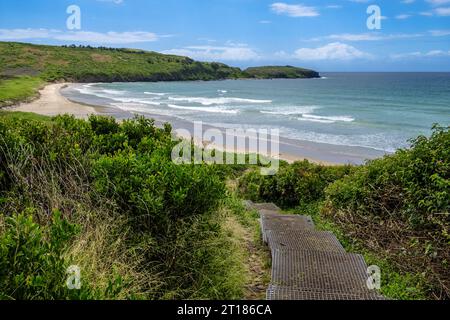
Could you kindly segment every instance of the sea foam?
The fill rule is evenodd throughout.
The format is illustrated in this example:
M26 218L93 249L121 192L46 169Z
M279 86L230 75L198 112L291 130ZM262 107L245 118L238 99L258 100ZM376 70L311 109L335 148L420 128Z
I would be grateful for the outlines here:
M227 104L238 103L250 104L267 103L271 103L273 100L259 100L255 99L233 98L228 98L222 97L216 98L194 97L169 97L168 99L172 101L194 103L198 103L206 106L213 105Z
M215 113L232 114L238 114L240 110L225 109L227 108L217 107L196 107L182 106L170 104L168 104L168 107L175 109L184 110L196 111L203 112Z

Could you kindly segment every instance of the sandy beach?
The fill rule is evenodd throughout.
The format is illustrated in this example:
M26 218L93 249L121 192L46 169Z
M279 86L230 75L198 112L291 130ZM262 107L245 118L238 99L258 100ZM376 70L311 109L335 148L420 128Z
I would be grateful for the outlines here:
M47 85L39 91L39 97L31 102L18 104L18 105L7 108L9 110L21 112L29 112L47 116L54 116L66 114L73 115L78 118L88 118L89 116L94 114L112 116L119 119L128 118L133 116L132 114L118 109L92 105L72 101L61 94L61 90L72 84L69 83L58 83Z
M133 113L116 108L104 106L98 106L75 102L65 97L60 91L71 85L70 83L60 83L56 84L50 84L41 90L39 98L29 103L22 104L9 108L10 110L24 112L29 112L49 116L53 116L65 114L71 114L78 118L86 118L90 115L96 114L110 116L120 120L134 117ZM279 150L280 152L278 158L291 163L295 161L308 160L312 162L327 165L348 164L362 164L367 159L377 158L380 154L368 154L366 149L355 147L344 147L327 144L296 140L280 137ZM154 118L157 126L167 122L171 124L174 130L181 129L189 131L192 135L196 144L200 146L210 143L209 147L213 146L219 150L224 150L219 146L215 146L209 142L202 141L202 137L195 136L193 123L176 118L150 114L143 114L150 118ZM223 131L223 129L203 124L203 130L214 129L218 129ZM225 150L229 152L245 152L245 150ZM186 138L184 135L180 138Z
M39 92L40 96L39 98L29 103L21 104L12 108L14 111L29 112L50 116L54 116L64 114L71 114L77 117L84 118L90 115L99 113L94 107L72 102L67 99L60 94L60 90L68 85L67 83L60 83L56 84L51 84L46 86Z

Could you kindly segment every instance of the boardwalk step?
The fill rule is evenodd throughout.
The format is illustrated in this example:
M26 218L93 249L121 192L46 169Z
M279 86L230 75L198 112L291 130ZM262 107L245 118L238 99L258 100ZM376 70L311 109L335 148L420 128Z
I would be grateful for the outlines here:
M294 220L290 219L286 219L280 218L276 219L261 219L261 228L263 235L263 239L265 243L268 243L268 233L271 231L296 231L310 230L310 231L314 230L314 226L311 222L309 218L305 217L299 216L299 219Z
M255 203L249 200L246 200L242 202L246 208L250 210L264 210L281 211L281 209L273 203Z
M370 293L367 284L367 266L362 256L354 254L344 254L323 252L284 250L272 250L272 284L275 285L303 291L316 291L332 293L352 294L361 293Z
M311 218L306 216L282 216L278 217L274 217L264 218L262 220L264 228L264 231L271 230L281 230L279 231L288 230L314 230L314 224Z
M294 289L287 287L283 287L271 285L267 291L267 300L318 300L322 301L329 300L343 300L347 301L352 300L385 300L384 298L375 292L371 293L364 293L352 294L336 292L326 292L315 290L311 291Z
M303 216L297 215L282 215L274 211L264 210L260 210L261 220L261 229L263 237L264 242L267 243L267 239L268 231L272 231L301 230L314 230L314 224L311 218Z
M310 251L325 252L346 254L345 250L335 235L330 232L309 230L305 229L301 230L284 229L266 230L267 243L272 250L281 250L285 249L301 251Z
M309 224L314 228L314 224L311 218L312 217L299 215L286 214L282 214L278 211L274 210L268 210L262 209L264 210L259 210L260 216L265 219L269 220L281 220L285 222L293 221L302 220L306 219Z
M257 210L260 215L260 221L263 240L269 245L272 257L272 281L267 291L267 300L385 300L378 293L368 289L367 282L368 276L366 263L361 255L347 253L339 241L333 233L315 230L314 224L311 218L307 216L282 214L280 209L272 203L257 204L250 201L244 201L245 206L250 210Z

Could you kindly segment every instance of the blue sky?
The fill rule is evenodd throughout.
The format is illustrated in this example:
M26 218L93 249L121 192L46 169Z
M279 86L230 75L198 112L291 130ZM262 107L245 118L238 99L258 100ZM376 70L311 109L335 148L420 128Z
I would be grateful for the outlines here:
M218 61L241 67L269 64L303 66L322 71L450 71L450 0L300 0L296 1L238 0L31 0L24 1L10 0L0 0L0 41L16 41L49 44L84 44L139 48L167 53L186 55L201 61ZM367 26L367 7L375 3L381 10L381 30L370 30ZM70 15L66 12L69 5L77 5L81 11L81 30L68 30L66 22Z

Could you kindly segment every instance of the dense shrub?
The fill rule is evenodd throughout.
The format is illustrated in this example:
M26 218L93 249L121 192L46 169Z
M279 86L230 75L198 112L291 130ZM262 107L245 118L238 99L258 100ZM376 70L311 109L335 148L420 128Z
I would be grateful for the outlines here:
M43 227L33 221L33 214L29 212L5 218L4 231L0 233L0 299L17 299L21 300L32 299L66 299L72 295L65 284L67 264L63 257L63 253L69 241L77 233L77 226L73 225L62 219L60 212L54 212L51 224L47 227Z
M177 165L168 160L166 155L155 152L151 155L143 156L128 152L126 153L118 153L111 157L103 156L94 164L93 171L94 183L98 191L108 197L113 197L117 199L124 213L128 213L132 217L145 217L149 228L158 228L159 232L167 229L167 224L181 218L204 214L217 207L217 202L224 196L224 184L214 173L213 168L208 166L186 166Z
M410 149L400 150L393 155L369 162L367 165L357 168L355 172L332 184L326 189L326 204L323 212L341 225L347 234L355 239L363 240L364 244L377 252L382 252L389 259L394 260L399 269L416 274L426 275L432 286L429 290L429 295L435 298L450 297L450 275L448 271L450 258L450 222L448 218L450 210L450 131L446 128L435 126L433 133L429 138L422 136L414 140Z
M432 137L428 138L421 136L413 141L411 149L400 150L394 155L369 162L366 166L359 167L353 174L338 181L329 187L326 192L329 203L335 210L348 209L357 212L362 212L366 215L370 215L382 217L394 215L408 222L411 226L419 228L427 228L438 220L446 222L446 215L450 210L450 131L440 127L435 127Z
M2 270L9 270L1 275L2 297L18 299L110 298L134 296L138 293L128 290L122 294L125 279L119 274L115 275L115 268L125 269L125 277L140 274L138 289L147 294L145 298L172 297L189 298L195 289L199 297L208 298L200 293L206 284L203 279L210 276L221 282L223 277L202 274L206 270L227 274L223 271L209 266L214 263L214 243L220 243L221 232L219 224L209 222L225 194L224 175L213 165L176 165L171 160L171 151L176 142L172 140L170 125L158 129L152 121L142 117L117 123L114 119L94 116L87 121L61 115L47 122L11 117L0 118L0 213L0 236L2 247ZM118 257L102 257L109 262L101 262L110 274L103 276L87 275L91 279L100 279L106 283L87 292L78 292L80 296L69 296L60 283L67 263L62 257L75 250L76 256L84 261L100 256L105 244L101 241L116 241L102 234L108 229L100 220L108 221L109 231L120 235L122 246L113 242L105 246ZM81 226L81 236L61 238L65 233L53 236L55 228L68 227L75 223ZM97 249L75 242L93 238L98 242ZM176 262L169 248L179 248L183 253ZM123 267L124 260L131 257L139 263L131 262L132 268ZM20 248L20 265L11 249L15 246ZM158 284L157 277L179 280L166 282L164 286ZM185 264L197 265L206 264L196 272ZM62 214L53 222L55 209ZM215 297L227 297L226 293L216 292ZM27 216L19 215L25 210L31 210ZM19 285L24 291L12 290ZM156 284L161 291L151 288ZM117 226L112 222L116 215ZM43 274L49 278L43 282ZM117 246L122 252L114 251ZM183 288L179 293L177 285Z
M324 190L329 184L346 175L353 169L349 166L324 166L311 163L305 160L301 162L297 162L291 165L283 165L275 176L266 176L260 175L258 171L252 171L243 176L240 180L239 186L242 193L254 201L271 201L285 207L289 207L296 206L301 204L315 202L324 198Z

